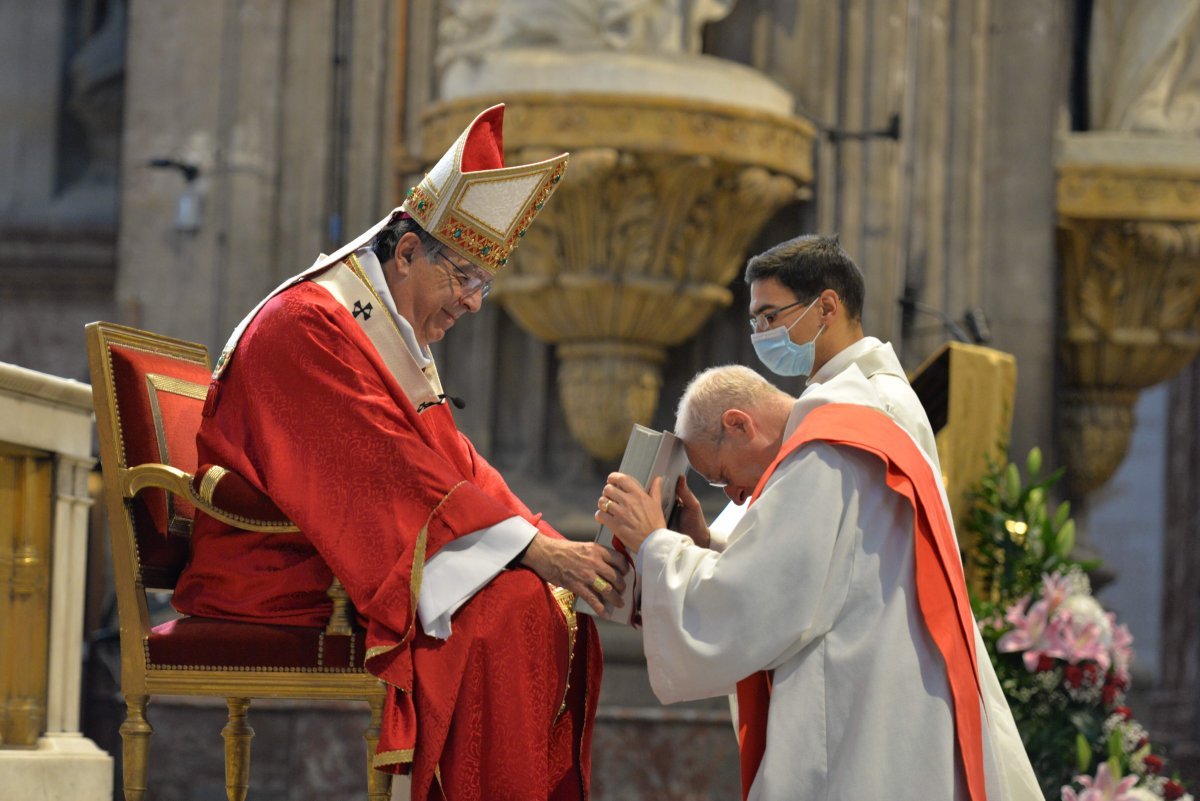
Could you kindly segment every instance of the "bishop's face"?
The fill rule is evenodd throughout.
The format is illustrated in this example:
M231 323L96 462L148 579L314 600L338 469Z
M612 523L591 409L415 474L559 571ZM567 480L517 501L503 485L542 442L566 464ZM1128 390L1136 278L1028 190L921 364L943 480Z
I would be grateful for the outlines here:
M490 280L483 277L479 269L456 254L443 250L430 257L423 247L417 247L414 252L409 280L413 281L411 323L419 343L424 345L441 340L463 314L479 312L484 296L490 286Z

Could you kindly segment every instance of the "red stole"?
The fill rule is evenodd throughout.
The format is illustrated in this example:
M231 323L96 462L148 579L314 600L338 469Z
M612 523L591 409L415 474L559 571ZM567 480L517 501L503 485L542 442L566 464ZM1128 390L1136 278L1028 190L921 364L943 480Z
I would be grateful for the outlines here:
M981 801L986 798L982 749L981 690L978 677L973 622L961 563L955 546L953 526L946 515L936 477L914 441L884 413L867 407L849 404L828 404L809 412L760 479L750 501L755 502L778 465L802 445L816 440L851 447L881 458L887 469L887 486L907 499L914 509L915 567L918 603L925 625L943 658L952 695L957 745L970 800ZM737 686L742 797L747 797L765 751L771 680L770 674L762 670L740 681Z

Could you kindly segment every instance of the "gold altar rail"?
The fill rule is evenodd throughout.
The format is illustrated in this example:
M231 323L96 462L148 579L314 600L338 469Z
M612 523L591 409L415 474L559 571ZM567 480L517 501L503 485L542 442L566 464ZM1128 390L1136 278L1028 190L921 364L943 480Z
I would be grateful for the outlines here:
M0 641L0 747L34 747L45 726L47 705L48 673L49 593L51 562L51 512L53 501L53 458L50 454L0 442Z

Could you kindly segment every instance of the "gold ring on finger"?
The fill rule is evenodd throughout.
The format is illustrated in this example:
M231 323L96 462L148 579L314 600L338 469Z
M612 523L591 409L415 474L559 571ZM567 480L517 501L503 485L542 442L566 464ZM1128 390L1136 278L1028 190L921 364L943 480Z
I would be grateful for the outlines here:
M591 585L597 592L602 593L606 592L611 586L609 582L600 576L596 576L593 580Z
M604 513L608 513L610 507L612 502L610 498L605 498L601 508Z

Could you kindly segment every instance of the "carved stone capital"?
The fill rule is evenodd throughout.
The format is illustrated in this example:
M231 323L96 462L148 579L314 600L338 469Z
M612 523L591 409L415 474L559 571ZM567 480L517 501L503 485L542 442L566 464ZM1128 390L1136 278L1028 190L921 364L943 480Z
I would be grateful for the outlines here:
M571 93L517 93L494 99L505 102L505 149L510 153L528 149L559 152L568 150L574 153L563 186L576 182L574 152L588 148L607 148L627 153L706 157L720 162L761 167L791 177L801 184L811 184L814 129L807 121L799 118L675 97L592 92ZM423 115L423 139L427 163L434 162L488 101L474 97L434 104Z
M1139 391L1171 378L1200 354L1200 170L1167 169L1160 166L1068 162L1060 164L1058 188L1059 233L1058 244L1062 268L1060 353L1065 375L1063 446L1071 487L1079 496L1097 488L1114 473L1127 452L1133 421L1132 409Z
M1059 244L1063 270L1062 301L1064 314L1063 359L1070 385L1081 387L1101 387L1140 390L1169 379L1200 353L1200 222L1146 222L1065 219L1060 221Z
M1057 210L1061 216L1082 219L1147 220L1200 220L1200 170L1130 165L1100 165L1075 163L1058 165Z

